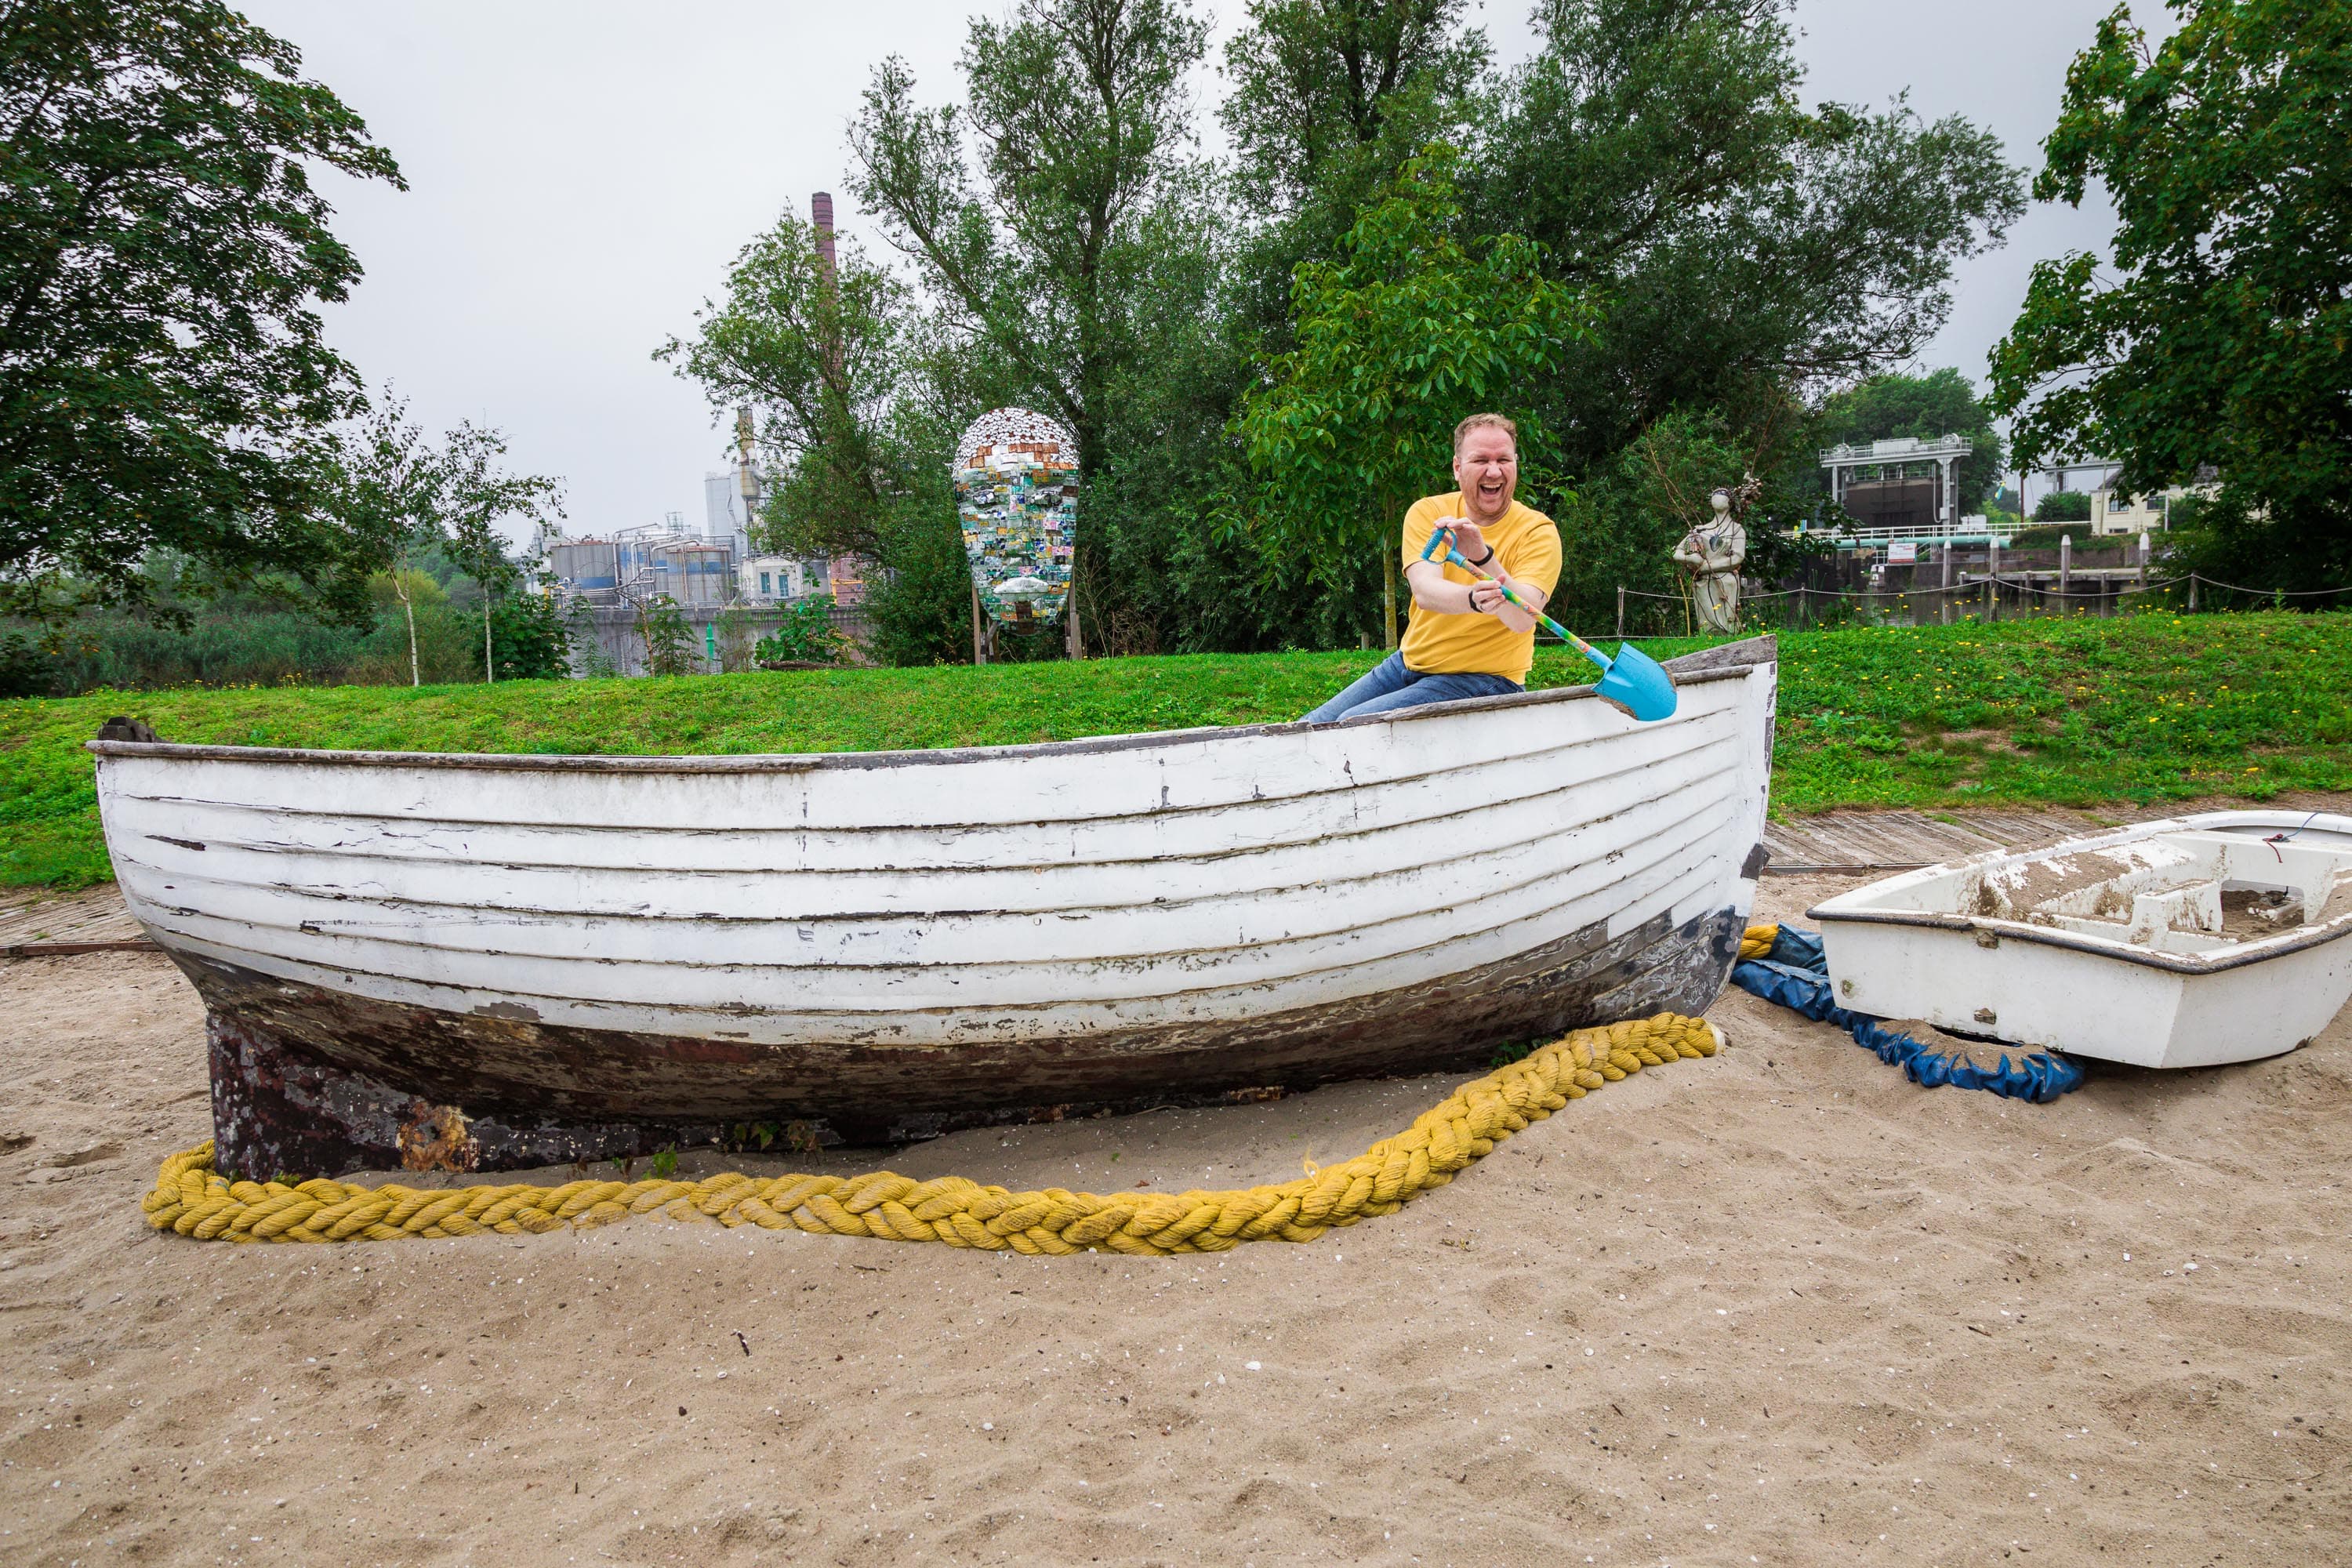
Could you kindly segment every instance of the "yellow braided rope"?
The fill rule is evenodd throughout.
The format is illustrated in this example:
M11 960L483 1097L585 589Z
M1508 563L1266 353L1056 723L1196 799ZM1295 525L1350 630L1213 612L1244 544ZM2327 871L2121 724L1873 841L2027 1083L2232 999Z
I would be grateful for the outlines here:
M520 1184L423 1190L394 1184L373 1188L320 1178L298 1184L230 1182L212 1171L213 1143L166 1159L143 1206L151 1226L205 1240L310 1242L529 1232L592 1226L656 1211L670 1218L1041 1254L1067 1254L1096 1247L1142 1255L1220 1251L1256 1239L1313 1240L1329 1228L1394 1212L1417 1194L1445 1184L1503 1140L1587 1093L1649 1066L1715 1055L1722 1037L1705 1020L1666 1014L1576 1032L1456 1090L1400 1134L1340 1164L1313 1168L1299 1179L1240 1191L1097 1195L1055 1189L1018 1193L951 1176L921 1182L884 1171L854 1177L789 1174L767 1181L730 1173L701 1180L579 1181L551 1188Z
M1776 923L1751 925L1745 928L1738 957L1742 961L1767 957L1778 935L1780 927Z

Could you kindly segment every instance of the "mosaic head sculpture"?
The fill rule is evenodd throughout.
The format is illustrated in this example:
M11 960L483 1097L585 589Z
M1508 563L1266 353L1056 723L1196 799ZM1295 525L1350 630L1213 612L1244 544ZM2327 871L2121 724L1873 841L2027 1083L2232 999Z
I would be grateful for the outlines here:
M959 440L952 478L968 563L983 608L992 618L1019 626L1057 620L1066 600L1074 547L1078 474L1075 437L1052 417L1015 406L989 411L971 423Z

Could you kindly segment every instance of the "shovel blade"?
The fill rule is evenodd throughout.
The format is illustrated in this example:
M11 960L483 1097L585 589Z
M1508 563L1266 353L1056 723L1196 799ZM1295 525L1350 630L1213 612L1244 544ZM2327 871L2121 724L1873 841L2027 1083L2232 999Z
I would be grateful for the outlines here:
M1629 644L1621 644L1614 659L1597 685L1599 694L1621 706L1639 721L1654 721L1671 717L1677 709L1677 696L1671 677L1649 656Z

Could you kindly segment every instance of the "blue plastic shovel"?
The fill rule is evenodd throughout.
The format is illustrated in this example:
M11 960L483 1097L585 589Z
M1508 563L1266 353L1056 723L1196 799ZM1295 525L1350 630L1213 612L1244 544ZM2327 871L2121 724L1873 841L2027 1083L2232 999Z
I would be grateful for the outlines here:
M1597 694L1643 721L1654 721L1671 717L1677 709L1677 697L1671 677L1648 655L1622 642L1613 660L1527 602L1484 567L1472 563L1453 547L1450 530L1434 529L1422 553L1422 560L1434 559L1442 543L1445 561L1496 584L1506 600L1534 616L1538 623L1591 659L1602 672L1596 688Z

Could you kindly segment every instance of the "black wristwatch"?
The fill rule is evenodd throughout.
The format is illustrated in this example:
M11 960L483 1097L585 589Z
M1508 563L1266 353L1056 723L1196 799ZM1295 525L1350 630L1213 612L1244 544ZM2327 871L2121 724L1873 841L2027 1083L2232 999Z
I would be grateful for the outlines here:
M1485 554L1475 562L1470 563L1474 566L1485 566L1495 559L1495 549L1490 545Z

